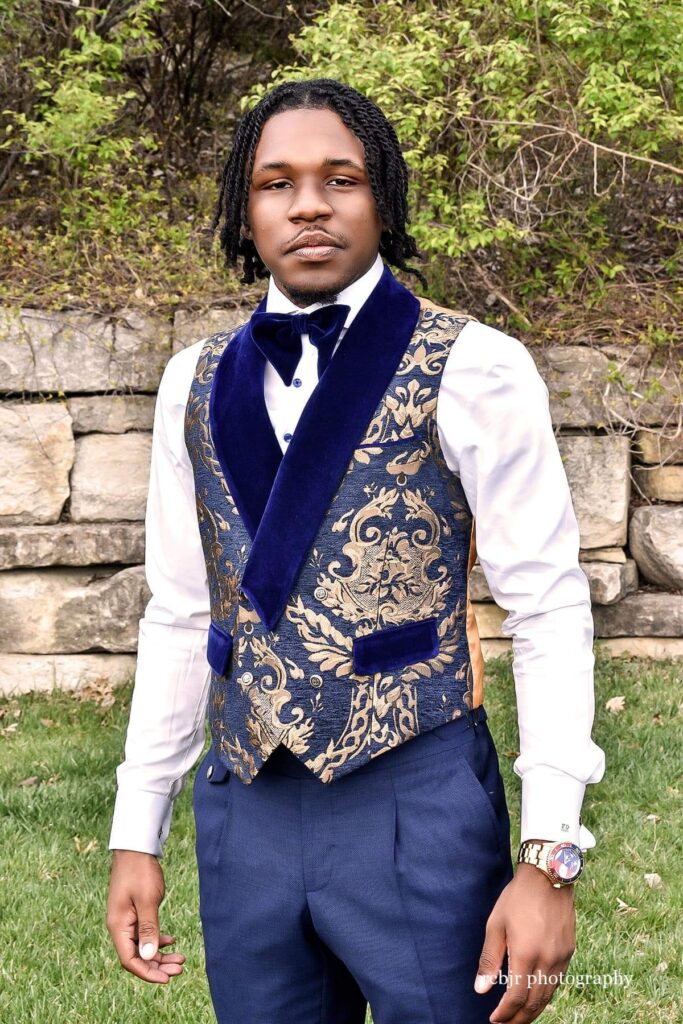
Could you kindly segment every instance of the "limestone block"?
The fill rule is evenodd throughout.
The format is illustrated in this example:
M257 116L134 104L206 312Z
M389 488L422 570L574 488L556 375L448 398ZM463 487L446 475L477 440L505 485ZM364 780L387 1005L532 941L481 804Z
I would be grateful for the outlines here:
M57 568L41 570L11 570L0 573L0 652L44 654L89 652L93 651L130 652L136 650L139 623L150 595L141 566L119 571Z
M673 502L683 502L683 466L671 465L672 466L652 467L636 466L633 470L635 483L645 497L655 500Z
M679 377L672 371L646 365L646 353L627 346L593 347L581 345L535 346L529 349L548 388L551 417L554 424L566 427L605 426L621 427L624 420L649 426L667 424L671 419L673 410L682 398L683 386ZM656 394L644 401L648 387L656 382Z
M149 483L152 436L145 433L117 434L90 434L79 437L76 442L76 455L71 480L71 518L73 522L120 520L144 520Z
M615 381L608 383L605 394L606 422L620 427L623 419L648 426L663 426L669 424L683 400L683 379L674 368L665 369L651 364L648 346L614 345L602 345L601 351L610 361L610 371L621 375L624 384Z
M634 438L636 450L639 458L642 462L653 464L683 464L683 431L679 430L671 433L666 429L660 433L654 433L650 431L637 431Z
M611 605L596 605L593 610L596 637L642 637L653 636L678 638L683 636L683 595L641 591Z
M69 495L69 473L73 465L75 448L69 412L64 402L6 402L0 404L0 477L2 484L0 491L0 525L4 526L35 523L52 523L58 520L65 502Z
M587 346L569 345L541 347L531 350L538 369L548 388L551 417L554 424L569 427L590 426L605 420L603 396L609 360L598 350Z
M113 338L112 360L110 370L113 380L109 387L119 389L128 388L139 391L156 391L163 371L172 353L172 325L170 321L149 315L131 307L115 310L111 318Z
M620 638L596 640L594 646L595 650L613 657L623 657L648 658L656 660L683 659L683 639L650 637L638 637L634 638Z
M587 561L606 562L617 564L623 564L627 561L627 557L622 547L615 547L611 548L599 548L579 551L579 562Z
M36 655L0 654L0 696L8 697L36 691L49 692L53 690L78 691L88 685L108 684L116 686L133 681L136 667L136 656L132 654Z
M229 308L211 308L200 312L182 309L177 311L174 318L173 354L199 341L219 332L230 330L248 320L252 311L252 307L244 306L238 306Z
M683 589L683 507L641 506L633 511L629 526L629 547L641 573L646 580L669 590L676 589Z
M81 396L69 398L67 403L73 422L74 434L97 433L121 433L134 430L151 431L153 426L154 413L156 398L152 395L140 395L121 394L105 396Z
M41 526L0 527L0 570L25 567L109 564L114 563L133 565L144 563L144 522L114 522L110 523L85 523L81 524L63 523Z
M592 605L601 604L601 605L612 604L621 600L629 594L638 591L638 574L636 562L632 559L627 559L624 564L619 564L595 562L586 562L582 564L582 568L589 582Z
M171 354L171 323L132 310L122 309L107 317L79 311L48 312L27 308L20 310L0 307L0 392L34 391L63 392L107 391L113 389L155 390L158 386L163 369Z
M622 545L626 542L630 491L630 444L626 435L589 436L560 435L558 445L563 461L580 530L580 546L585 549Z
M472 601L472 605L476 620L480 638L483 639L511 639L504 636L501 631L501 626L503 622L508 616L508 612L492 603L480 603Z

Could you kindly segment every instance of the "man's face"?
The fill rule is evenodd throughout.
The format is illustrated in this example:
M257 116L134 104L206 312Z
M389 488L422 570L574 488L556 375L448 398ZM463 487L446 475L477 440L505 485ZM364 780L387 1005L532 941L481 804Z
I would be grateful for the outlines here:
M367 173L362 143L345 125L337 114L327 109L295 109L272 115L265 124L256 149L247 210L249 226L247 233L279 288L298 306L303 307L318 301L332 301L340 291L363 275L376 259L383 225L375 204Z

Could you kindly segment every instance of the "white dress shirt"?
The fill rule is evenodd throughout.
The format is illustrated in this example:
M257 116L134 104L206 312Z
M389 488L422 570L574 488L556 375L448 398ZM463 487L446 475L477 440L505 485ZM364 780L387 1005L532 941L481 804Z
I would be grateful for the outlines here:
M459 475L475 521L478 558L495 602L508 613L501 631L511 637L520 749L512 768L521 780L521 839L571 840L585 850L597 845L593 834L578 820L587 784L601 781L606 766L603 750L590 739L594 713L593 624L588 581L578 562L579 532L566 476L552 426L546 386L524 344L494 328L468 321L451 349L442 376L437 403L437 429L448 467ZM146 579L152 594L139 625L137 666L123 762L117 767L117 789L109 846L163 856L174 801L203 750L210 674L206 653L211 604L196 511L193 471L184 438L184 411L204 338L171 357L161 379L155 407L149 492L146 513ZM304 333L302 356L289 388L266 361L263 396L283 453L317 381L317 350ZM336 298L351 309L337 344L380 278L384 264L380 255L370 269ZM277 287L271 275L267 297L268 312L308 312L321 306L296 307Z

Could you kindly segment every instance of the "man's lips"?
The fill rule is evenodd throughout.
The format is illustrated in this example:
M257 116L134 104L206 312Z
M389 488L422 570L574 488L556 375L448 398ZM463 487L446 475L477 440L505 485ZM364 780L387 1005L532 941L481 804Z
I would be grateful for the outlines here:
M322 257L331 253L340 247L334 240L325 235L319 234L311 234L306 236L302 236L289 246L286 252L308 257Z

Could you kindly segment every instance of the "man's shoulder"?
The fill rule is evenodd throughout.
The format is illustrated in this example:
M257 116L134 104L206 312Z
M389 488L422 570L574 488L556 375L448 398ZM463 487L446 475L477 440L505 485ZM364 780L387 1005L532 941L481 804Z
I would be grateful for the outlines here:
M203 338L178 351L171 356L164 369L159 389L169 403L178 402L187 398L187 394L194 375L199 357L206 343L207 338Z
M423 296L416 295L421 307L422 313L428 312L431 320L435 321L437 326L447 328L451 326L458 329L458 344L452 347L451 362L461 368L472 366L487 372L494 367L506 368L514 372L535 372L535 361L524 342L500 329L487 324L465 311L442 306Z
M214 347L218 353L228 343L249 318L247 315L240 323L205 336L174 353L167 362L163 374L162 383L165 391L185 398L194 377L200 357L208 347Z
M424 296L416 295L421 307L422 311L427 311L436 314L444 315L455 320L461 321L464 320L478 322L476 317L462 310L458 310L439 305L429 298Z

